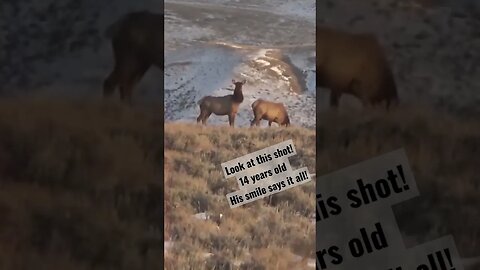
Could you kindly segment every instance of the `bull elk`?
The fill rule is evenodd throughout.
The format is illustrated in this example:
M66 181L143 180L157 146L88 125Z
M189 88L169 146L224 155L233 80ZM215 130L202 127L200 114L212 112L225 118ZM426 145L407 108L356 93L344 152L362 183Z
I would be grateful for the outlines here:
M290 124L290 120L286 109L283 103L277 103L269 101L263 99L259 99L253 102L251 106L254 114L254 118L251 122L251 126L255 125L258 126L261 120L268 120L268 125L271 126L272 122L276 122L278 125L288 127Z
M132 99L132 90L137 82L138 83L148 69L153 65L158 66L163 72L164 58L164 48L163 35L164 15L143 11L128 13L109 26L105 32L105 36L111 40L114 58L114 66L113 70L105 80L103 84L103 91L104 97L108 97L112 95L118 86L122 101L127 100L131 105Z
M317 87L323 87L331 89L330 98L330 106L336 108L343 93L355 96L360 100L365 107L374 106L386 100L387 111L391 103L398 103L398 95L393 73L388 63L384 52L378 40L373 34L363 33L350 33L317 25L316 38L316 66L317 78L316 83Z
M207 120L212 113L216 115L221 116L228 115L229 123L230 127L234 127L235 118L238 111L239 106L244 100L242 89L243 85L246 83L246 79L241 82L231 80L235 87L232 95L221 96L217 97L213 96L206 96L200 99L197 103L200 108L200 114L197 119L197 125L201 120L204 126L206 124Z

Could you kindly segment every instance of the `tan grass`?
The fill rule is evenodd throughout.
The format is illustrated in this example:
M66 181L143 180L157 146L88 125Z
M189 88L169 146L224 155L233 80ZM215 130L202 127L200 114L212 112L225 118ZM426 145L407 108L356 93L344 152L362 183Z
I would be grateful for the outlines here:
M101 102L93 103L40 100L0 100L0 269L159 269L163 250L162 210L166 209L168 234L176 243L167 254L169 269L210 269L230 266L234 269L270 269L280 262L297 269L295 255L308 256L316 233L310 217L314 209L314 182L310 183L234 209L229 208L224 195L239 188L233 179L224 180L220 168L220 163L292 138L299 156L290 160L294 167L307 166L312 173L325 174L401 147L406 149L420 192L419 198L394 207L400 227L405 234L420 243L447 234L453 234L461 257L471 257L478 255L480 236L480 186L478 178L478 158L480 150L480 125L478 120L469 120L411 106L387 114L375 112L349 113L320 113L317 131L300 128L255 128L202 127L195 124L166 124L163 136L161 112ZM204 211L224 214L218 229L214 220L197 220L191 215ZM165 206L163 199L164 184L161 178L162 170L165 174Z

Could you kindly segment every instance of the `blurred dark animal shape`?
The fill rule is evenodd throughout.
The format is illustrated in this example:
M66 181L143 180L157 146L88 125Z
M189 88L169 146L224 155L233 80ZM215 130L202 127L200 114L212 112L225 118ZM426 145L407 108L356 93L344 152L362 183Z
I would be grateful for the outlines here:
M127 100L130 105L132 102L132 91L134 87L141 79L147 70L153 65L159 67L163 73L164 57L164 45L163 36L164 14L158 14L145 11L127 13L107 28L105 36L111 40L114 58L114 66L113 70L105 80L103 86L103 91L104 97L110 97L118 86L120 94L120 96L123 101Z
M316 81L317 88L322 87L327 88L331 90L330 99L330 107L337 108L342 94L349 94L359 98L365 107L375 106L385 101L387 110L391 104L398 104L399 100L397 89L392 70L389 65L382 47L377 39L373 34L365 33L350 33L317 25L316 38L316 70L317 74Z

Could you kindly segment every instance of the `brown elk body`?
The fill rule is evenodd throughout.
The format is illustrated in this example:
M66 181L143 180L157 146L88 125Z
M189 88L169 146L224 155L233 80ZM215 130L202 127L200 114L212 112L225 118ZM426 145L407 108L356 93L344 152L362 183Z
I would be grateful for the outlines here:
M349 94L359 98L364 106L370 106L379 104L385 100L387 110L392 103L398 103L398 97L396 85L392 71L388 63L384 52L378 40L374 35L365 33L360 34L346 32L321 26L317 26L316 39L316 66L317 78L316 83L317 87L323 87L331 89L330 98L330 106L334 108L338 106L342 94Z
M254 114L254 118L251 122L251 126L255 125L258 126L261 120L268 120L268 125L271 126L272 122L275 122L281 126L286 126L287 128L290 124L290 120L286 109L283 103L277 103L261 99L254 101L251 106Z
M232 128L234 126L235 118L238 111L239 106L244 100L242 88L246 81L238 82L231 80L235 86L233 95L229 95L216 97L214 96L206 96L200 99L197 103L200 107L200 114L197 119L198 124L201 120L204 125L206 125L207 120L212 113L216 115L223 116L228 115L229 124Z
M153 65L157 66L163 70L164 58L164 48L163 35L164 15L143 11L131 12L125 15L108 27L104 35L111 40L114 58L114 66L113 70L105 80L103 84L103 91L104 97L111 96L117 87L119 88L121 100L127 100L130 104L132 101L132 91L136 83L138 83L148 69Z

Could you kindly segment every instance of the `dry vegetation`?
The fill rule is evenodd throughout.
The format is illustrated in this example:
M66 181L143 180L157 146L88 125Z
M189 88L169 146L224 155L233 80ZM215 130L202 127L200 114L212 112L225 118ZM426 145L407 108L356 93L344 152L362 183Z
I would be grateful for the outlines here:
M476 121L446 115L413 106L386 114L381 112L359 113L355 115L344 113L322 113L318 115L320 122L316 132L318 160L315 167L312 163L314 133L303 129L255 129L231 129L216 127L202 128L190 125L167 124L165 141L166 151L166 199L169 203L166 217L171 239L175 243L167 255L168 269L301 269L293 255L308 255L308 249L314 245L311 238L314 234L309 217L313 208L312 184L307 185L274 195L272 205L266 199L230 210L224 195L237 189L235 181L224 181L219 165L220 163L292 137L300 152L300 162L305 162L311 171L314 166L318 175L322 175L381 154L403 147L407 152L421 196L393 207L408 248L447 234L453 234L461 257L478 256L480 247L480 189L477 175L478 157L480 149L480 124ZM198 220L192 215L203 211L226 215L218 229L213 221Z
M407 248L449 234L453 235L461 257L480 256L480 181L478 174L480 147L480 123L477 118L468 119L425 109L412 105L390 113L362 113L358 118L347 114L336 115L330 114L318 114L320 124L317 128L317 174L322 175L373 157L402 147L406 150L420 194L417 198L395 206L394 208L400 228L408 239Z
M141 112L133 113L127 108L113 104L89 104L48 101L19 101L1 100L0 105L0 270L34 269L44 270L59 269L161 269L161 259L163 248L162 216L163 196L162 169L160 165L163 159L161 123Z
M315 227L311 220L314 210L315 186L313 181L295 188L273 195L270 200L264 199L236 208L230 209L225 195L240 188L234 179L225 180L220 165L221 163L289 139L293 140L298 156L290 158L292 168L307 167L312 174L315 170L315 131L302 128L252 128L204 127L186 124L167 124L165 130L165 185L167 205L166 218L167 234L174 244L167 254L167 269L300 269L301 257L312 257L315 245ZM219 226L212 220L198 220L193 215L202 212L224 215Z
M2 100L0 104L0 269L161 269L164 236L162 232L163 188L162 171L165 170L167 238L175 243L167 252L167 269L301 269L296 255L313 257L315 228L310 219L314 205L314 182L272 196L272 201L265 199L233 209L229 208L224 195L238 188L234 180L224 181L220 163L288 139L293 139L298 153L291 161L293 168L307 166L310 171L322 175L377 155L402 147L406 149L421 194L418 198L395 207L400 227L405 234L419 243L452 233L462 258L480 255L480 188L478 177L478 157L480 149L480 126L479 121L450 117L424 110L349 115L319 114L320 124L316 131L293 127L287 129L208 127L184 124L167 124L163 135L159 113L131 109L114 104L43 101L18 101ZM218 227L213 221L196 219L192 215L205 211L225 215ZM317 161L315 165L315 134L317 139ZM160 167L165 157L165 168Z

